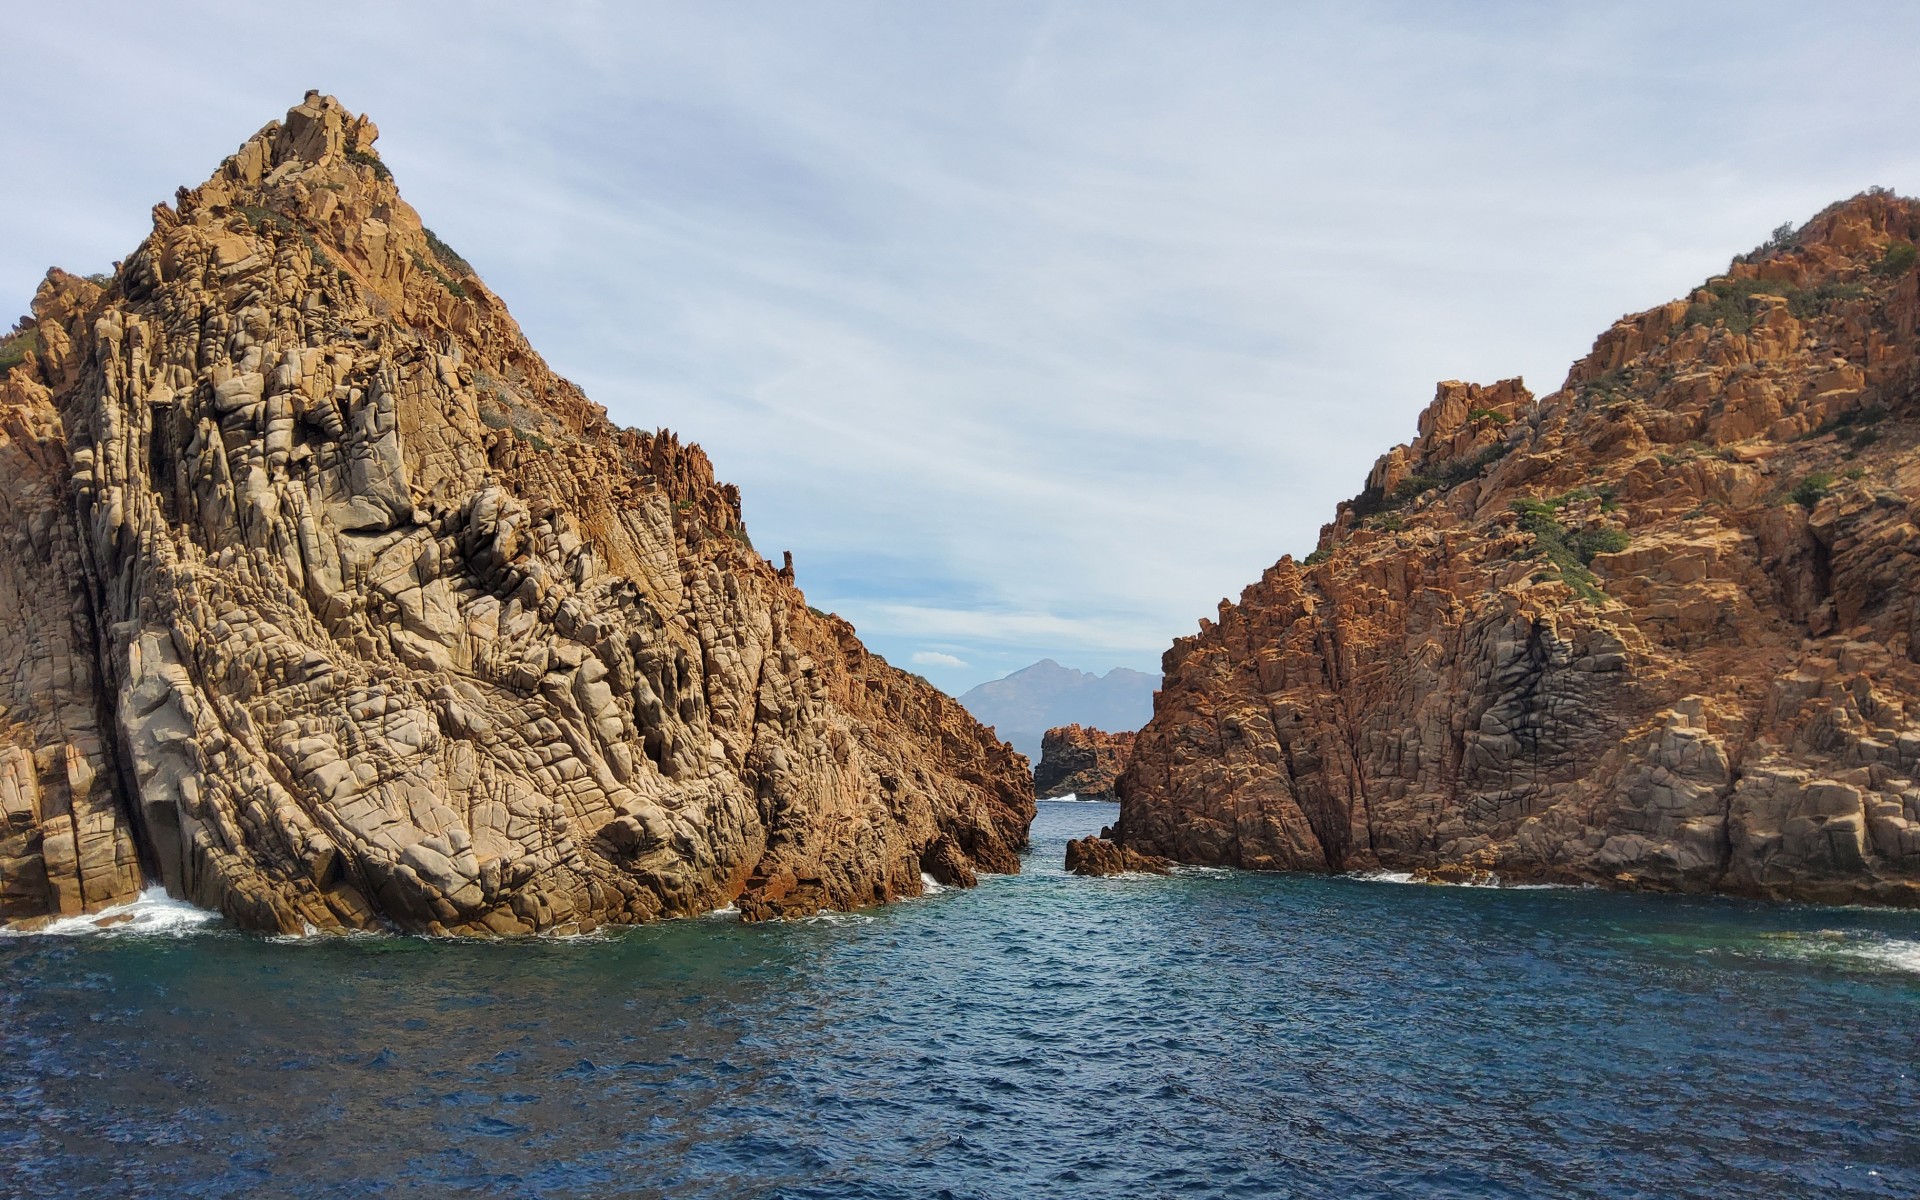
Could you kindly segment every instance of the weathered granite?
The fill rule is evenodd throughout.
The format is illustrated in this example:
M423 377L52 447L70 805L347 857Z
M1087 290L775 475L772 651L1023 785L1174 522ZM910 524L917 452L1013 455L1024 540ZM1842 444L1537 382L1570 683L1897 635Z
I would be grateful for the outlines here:
M1115 798L1114 783L1123 770L1135 736L1131 731L1112 733L1075 724L1048 729L1043 737L1041 761L1034 767L1034 786L1037 797L1044 799L1070 795L1085 800L1111 800Z
M0 387L0 525L13 551L0 567L0 653L15 666L0 723L0 919L86 912L132 897L150 879L249 928L288 931L392 926L436 932L517 934L696 913L736 902L751 919L854 907L920 893L923 869L963 885L978 871L1015 872L1034 808L1025 762L934 688L867 653L844 620L810 612L791 574L754 553L733 487L716 482L705 454L669 434L626 431L546 366L470 266L425 230L374 151L375 127L329 98L314 95L246 142L208 182L153 210L153 231L103 285L54 271L41 288Z
M1105 836L1069 840L1065 848L1064 867L1070 874L1098 877L1131 873L1164 875L1170 873L1172 864L1168 859L1144 853L1119 844Z
M1618 321L1555 393L1537 401L1515 379L1489 387L1446 382L1418 420L1418 438L1385 454L1304 562L1287 557L1166 653L1162 695L1120 781L1122 844L1184 861L1291 870L1401 869L1840 902L1920 903L1920 278L1913 267L1920 203L1874 191L1821 213L1792 243L1744 259L1692 296Z

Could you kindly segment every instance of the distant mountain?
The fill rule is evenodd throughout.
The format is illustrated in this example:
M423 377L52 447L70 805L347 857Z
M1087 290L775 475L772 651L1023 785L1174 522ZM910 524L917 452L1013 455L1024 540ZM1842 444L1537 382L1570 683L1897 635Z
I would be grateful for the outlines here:
M1109 732L1135 731L1151 719L1153 695L1162 677L1125 668L1114 668L1103 676L1066 667L1049 658L1001 678L979 685L959 697L960 703L982 723L993 726L998 736L1037 762L1045 729L1077 723Z

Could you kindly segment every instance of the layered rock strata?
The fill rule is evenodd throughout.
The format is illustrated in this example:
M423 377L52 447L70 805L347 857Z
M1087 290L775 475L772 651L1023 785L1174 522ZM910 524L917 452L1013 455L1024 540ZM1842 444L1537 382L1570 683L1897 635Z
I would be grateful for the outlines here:
M1037 797L1044 799L1072 795L1085 800L1111 800L1115 798L1114 784L1124 767L1135 736L1133 732L1110 733L1076 724L1047 729L1042 742L1042 758L1034 769L1034 786Z
M1489 387L1447 382L1419 418L1417 439L1385 454L1303 562L1286 557L1166 654L1162 695L1120 781L1122 844L1185 861L1288 870L1408 869L1840 902L1920 902L1920 347L1919 204L1878 191L1830 208L1797 233L1741 259L1691 296L1616 322L1554 393L1536 401L1515 379Z
M242 145L208 182L153 210L153 233L106 279L50 273L27 321L0 348L0 521L13 551L0 567L0 652L15 666L0 727L0 919L86 912L129 898L150 881L250 928L285 931L374 927L504 935L697 913L737 901L747 917L795 915L918 894L924 870L952 882L1016 869L1033 808L1026 763L942 694L865 651L847 622L809 610L791 575L755 554L741 521L739 494L673 434L622 430L534 353L501 303L398 195L366 119L315 94Z

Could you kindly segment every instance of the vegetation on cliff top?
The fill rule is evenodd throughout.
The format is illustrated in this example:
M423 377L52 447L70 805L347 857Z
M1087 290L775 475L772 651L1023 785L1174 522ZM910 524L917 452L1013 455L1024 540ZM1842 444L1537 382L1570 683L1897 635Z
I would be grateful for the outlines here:
M446 267L459 273L464 276L478 276L476 271L466 259L454 250L431 229L423 226L422 230L433 257Z
M13 332L0 339L0 375L21 364L28 354L38 349L38 327L28 325Z
M379 181L390 182L393 174L376 153L363 149L351 149L346 152L347 159L356 164L368 167Z
M1403 479L1390 492L1374 486L1367 487L1349 502L1349 507L1357 520L1403 508L1428 490L1448 490L1479 475L1510 451L1511 445L1502 441L1466 457L1431 465Z
M1809 288L1787 286L1778 281L1753 278L1717 278L1708 282L1702 290L1708 297L1695 300L1685 312L1684 326L1723 325L1731 332L1744 334L1751 330L1756 314L1750 300L1756 296L1776 296L1785 300L1791 314L1803 319L1828 311L1836 304L1861 298L1868 292L1862 283L1831 279Z

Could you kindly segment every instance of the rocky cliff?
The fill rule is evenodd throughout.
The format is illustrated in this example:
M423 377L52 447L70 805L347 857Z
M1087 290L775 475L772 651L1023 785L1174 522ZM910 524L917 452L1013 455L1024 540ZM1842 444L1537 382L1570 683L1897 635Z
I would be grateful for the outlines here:
M1085 800L1110 800L1114 798L1114 784L1124 768L1136 735L1132 732L1112 733L1075 724L1048 729L1043 737L1042 758L1034 769L1034 788L1039 799L1073 795Z
M1918 203L1875 191L1835 207L1738 261L1691 296L1616 322L1554 393L1536 401L1515 379L1489 387L1447 382L1419 418L1417 439L1386 453L1304 562L1286 558L1166 653L1164 690L1120 783L1124 845L1186 861L1319 871L1456 866L1504 877L1830 901L1920 902L1920 360L1916 360Z
M748 918L847 908L919 893L923 869L953 881L1015 869L1033 809L1025 762L935 689L868 654L843 620L809 611L791 573L756 554L741 523L738 493L674 435L621 429L534 354L501 303L398 195L366 120L315 94L245 143L208 182L153 210L153 232L107 279L51 273L0 358L0 524L12 551L0 568L0 654L14 665L0 720L0 919L86 912L130 897L148 881L254 929L398 927L436 932L514 933L691 914L736 902Z

